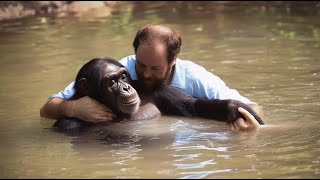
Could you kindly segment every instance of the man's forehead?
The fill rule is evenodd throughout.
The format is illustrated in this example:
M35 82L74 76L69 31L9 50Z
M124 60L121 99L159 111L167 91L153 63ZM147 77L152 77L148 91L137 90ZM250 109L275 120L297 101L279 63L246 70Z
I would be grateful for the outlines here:
M136 55L137 61L138 61L143 64L149 66L162 66L167 63L167 53L166 48L165 46L161 44L156 44L158 45L149 46L143 45L139 46L138 51Z

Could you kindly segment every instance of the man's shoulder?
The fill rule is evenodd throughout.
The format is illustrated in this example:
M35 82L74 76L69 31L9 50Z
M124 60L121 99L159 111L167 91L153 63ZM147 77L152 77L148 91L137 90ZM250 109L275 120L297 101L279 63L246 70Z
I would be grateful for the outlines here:
M206 69L198 64L197 64L194 62L190 60L187 60L177 59L177 63L176 61L177 66L180 70L186 72L184 73L193 74L191 75L199 73L206 71Z
M130 55L128 56L127 56L119 60L119 61L122 65L127 66L128 64L135 63L136 57L135 59L135 55Z
M123 58L119 61L122 65L126 67L130 75L132 80L137 80L138 77L137 76L135 69L135 65L136 59L135 55L130 55L128 56L127 56Z
M190 60L185 60L177 59L178 69L178 73L180 73L184 74L185 77L188 82L194 82L202 84L203 83L207 83L211 81L213 81L220 84L221 83L223 82L218 76L209 71L204 67Z

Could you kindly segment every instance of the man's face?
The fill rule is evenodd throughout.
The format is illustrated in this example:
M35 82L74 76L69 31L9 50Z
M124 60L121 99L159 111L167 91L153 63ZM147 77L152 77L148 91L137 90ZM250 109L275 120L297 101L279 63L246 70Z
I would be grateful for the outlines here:
M137 62L136 63L136 70L138 77L138 79L143 86L144 90L149 91L153 90L163 83L165 83L171 73L172 65L169 65L167 59L167 52L165 46L160 44L157 45L147 46L143 44L140 44L137 50L136 57Z

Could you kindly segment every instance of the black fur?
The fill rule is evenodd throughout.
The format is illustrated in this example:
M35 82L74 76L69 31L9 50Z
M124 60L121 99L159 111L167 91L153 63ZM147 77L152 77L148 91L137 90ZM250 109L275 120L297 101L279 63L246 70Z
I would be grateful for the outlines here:
M230 124L240 117L245 119L243 115L238 111L238 107L241 107L245 109L250 112L261 125L265 124L259 116L255 112L251 107L237 100L230 100L232 99L224 100L217 100L219 99L211 100L205 99L195 98L183 92L179 89L175 87L171 86L162 86L158 91L154 92L153 96L154 100L153 100L156 105L163 114L170 115L177 115L181 116L192 117L196 116L206 118L213 119L221 121L225 121Z

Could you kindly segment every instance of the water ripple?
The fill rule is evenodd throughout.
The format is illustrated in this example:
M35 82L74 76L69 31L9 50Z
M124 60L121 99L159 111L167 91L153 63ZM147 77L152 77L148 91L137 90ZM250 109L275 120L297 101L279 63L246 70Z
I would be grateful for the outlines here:
M197 168L202 168L206 166L207 165L212 164L216 164L218 163L211 161L213 160L207 160L209 161L199 162L201 163L186 164L173 164L176 165L178 169L182 169Z
M216 170L208 171L192 172L183 172L180 174L186 175L188 175L181 178L179 179L197 179L204 178L209 175L211 174L215 174L225 172L230 172L233 170L231 169L225 169L221 170Z
M198 145L200 146L188 146L180 147L176 147L170 148L176 150L176 151L189 150L211 150L221 152L225 152L227 151L229 147L221 147L213 148L207 147L203 145Z

